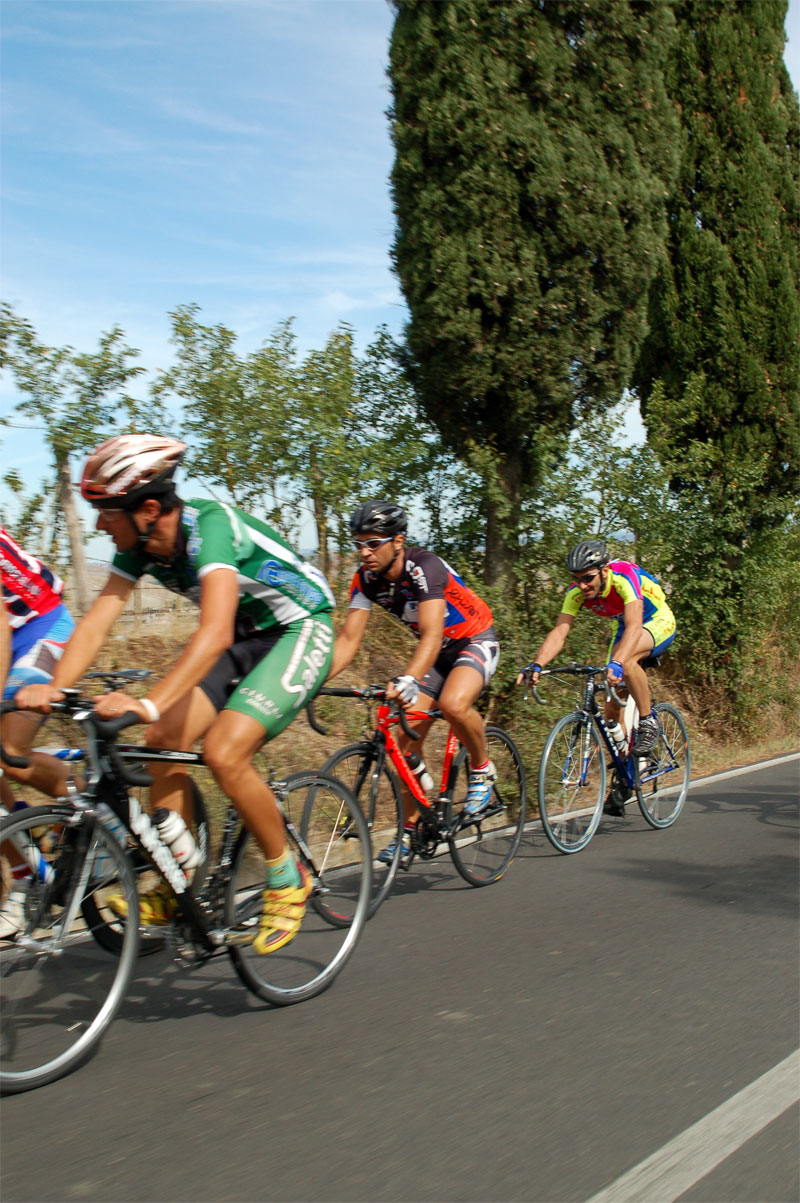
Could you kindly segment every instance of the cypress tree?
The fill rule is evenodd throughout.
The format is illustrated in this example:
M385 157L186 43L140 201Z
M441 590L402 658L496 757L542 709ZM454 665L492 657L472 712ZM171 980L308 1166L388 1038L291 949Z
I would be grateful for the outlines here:
M394 0L396 15L390 50L395 158L391 181L397 222L393 258L411 313L406 332L407 365L424 410L450 447L482 467L487 481L487 580L505 577L513 560L519 500L540 480L543 464L588 407L617 401L629 379L636 351L646 331L648 289L659 265L666 234L664 204L674 165L676 118L663 87L662 64L674 31L670 4L608 0L493 0Z
M668 87L682 114L680 184L669 200L669 265L653 287L650 329L634 376L651 436L672 469L676 488L701 489L728 513L727 556L743 545L749 530L781 522L797 490L800 455L798 338L800 334L798 203L800 192L798 103L783 62L785 0L679 0L674 7L679 36L668 66Z

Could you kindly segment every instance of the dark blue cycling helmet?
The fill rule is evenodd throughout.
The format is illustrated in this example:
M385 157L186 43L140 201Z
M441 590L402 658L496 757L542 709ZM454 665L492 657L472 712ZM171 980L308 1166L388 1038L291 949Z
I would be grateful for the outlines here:
M572 574L581 573L602 568L609 562L609 557L606 543L602 540L587 540L580 542L573 547L566 558L566 568Z
M352 513L349 523L351 534L362 533L374 533L387 536L393 536L405 532L407 528L407 518L404 510L395 503L385 500L370 500L359 505Z

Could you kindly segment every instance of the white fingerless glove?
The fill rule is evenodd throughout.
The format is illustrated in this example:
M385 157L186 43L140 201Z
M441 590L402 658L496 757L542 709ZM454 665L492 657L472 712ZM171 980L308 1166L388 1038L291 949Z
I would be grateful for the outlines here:
M406 674L393 678L392 682L396 689L399 697L402 702L407 705L414 705L418 699L419 693L419 681L413 676Z

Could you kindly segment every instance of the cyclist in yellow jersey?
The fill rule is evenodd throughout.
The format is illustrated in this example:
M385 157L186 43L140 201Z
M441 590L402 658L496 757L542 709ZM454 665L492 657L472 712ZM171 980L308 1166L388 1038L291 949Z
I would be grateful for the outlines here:
M608 649L607 678L612 685L618 685L623 676L638 708L640 717L633 752L644 756L652 750L658 740L658 722L653 712L649 685L640 661L664 651L673 641L676 628L675 619L658 581L635 564L620 560L610 560L605 542L601 540L587 540L576 544L567 557L566 566L574 581L565 596L561 611L555 625L545 637L528 671L533 685L538 681L541 669L560 653L577 614L583 608L600 616L616 619L616 628ZM606 706L605 715L612 725L621 720L620 707L611 700Z

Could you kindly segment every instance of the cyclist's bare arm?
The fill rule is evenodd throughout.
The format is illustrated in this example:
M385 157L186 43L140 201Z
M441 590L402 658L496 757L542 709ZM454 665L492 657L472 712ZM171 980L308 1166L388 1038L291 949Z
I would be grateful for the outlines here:
M328 680L334 677L351 663L361 644L370 612L368 609L360 609L354 608L349 610L342 628L336 637L331 669L328 675Z
M51 701L59 696L61 690L75 684L93 663L115 621L123 609L134 587L135 583L112 572L103 589L83 617L77 624L66 646L50 683L25 686L16 695L17 704L23 708L49 713Z
M538 651L533 659L533 663L537 664L543 667L554 659L562 649L573 624L574 619L572 615L561 613L554 626L544 639ZM517 680L518 685L522 680L522 673Z
M236 570L225 568L216 569L201 578L200 619L198 627L177 662L163 678L148 691L148 698L162 714L192 690L209 672L222 654L233 642L235 617L239 603L239 588ZM109 717L125 709L133 710L145 721L152 721L140 700L120 692L102 695L94 705L101 717Z
M2 695L9 672L11 660L11 630L5 605L0 604L0 695Z
M444 635L444 625L446 610L446 601L442 599L433 599L419 603L417 621L419 636L414 655L405 670L406 674L421 680L433 665L441 652Z

